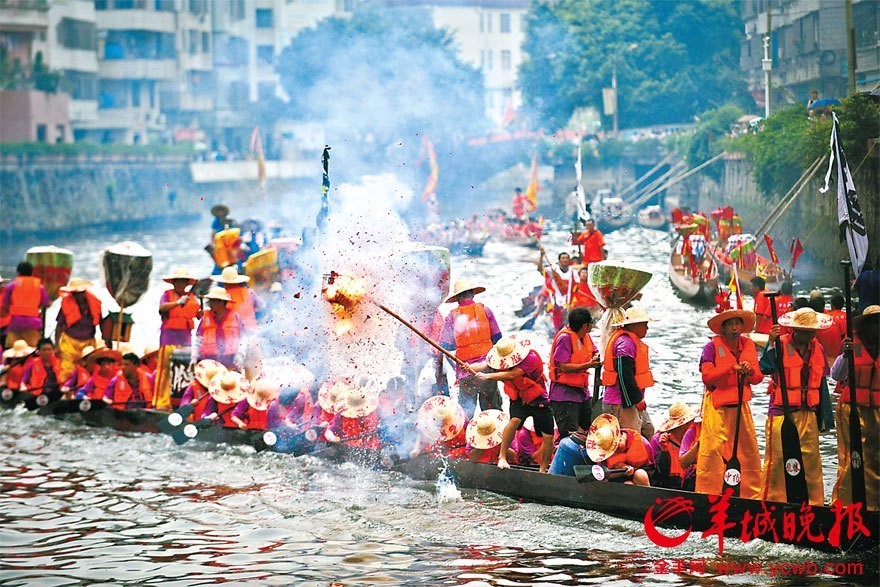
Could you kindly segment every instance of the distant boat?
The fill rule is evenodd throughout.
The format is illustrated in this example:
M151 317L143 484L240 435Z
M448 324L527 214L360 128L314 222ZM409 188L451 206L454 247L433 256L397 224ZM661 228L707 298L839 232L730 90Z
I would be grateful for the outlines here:
M597 191L591 207L593 218L595 219L598 229L605 234L626 226L632 221L632 214L630 209L622 198L613 196L611 189L602 189Z
M651 205L639 210L637 214L637 222L640 226L651 229L664 230L668 228L668 220L661 206L657 205Z
M781 285L788 277L785 268L753 252L741 258L737 265L738 278L741 285L745 285L758 275L765 279L766 289L770 291L778 291ZM749 234L738 234L729 236L727 246L723 246L718 243L709 243L708 252L713 258L717 266L720 278L725 282L729 281L734 262L729 255L730 250L743 242L754 241L754 237Z
M714 260L706 249L704 239L701 253L699 237L692 239L692 248L697 249L696 255L696 275L693 274L690 263L682 254L682 240L680 236L674 241L671 253L668 272L670 281L679 296L687 302L699 305L711 306L715 304L715 296L718 291L718 272Z
M482 256L485 245L491 237L486 235L485 237L449 242L446 245L452 255Z

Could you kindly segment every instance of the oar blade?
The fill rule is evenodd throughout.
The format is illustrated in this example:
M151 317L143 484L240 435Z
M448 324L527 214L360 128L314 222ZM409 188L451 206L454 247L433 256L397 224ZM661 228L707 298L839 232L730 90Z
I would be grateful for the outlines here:
M723 478L723 490L732 489L732 497L740 497L740 492L742 475L741 472L741 466L736 455L735 455L727 462Z
M785 415L780 429L786 492L788 502L799 504L810 501L807 486L798 430L793 420L789 415Z
M188 404L173 412L166 418L161 421L159 427L162 432L167 434L171 434L186 423L190 415L194 412L195 404Z

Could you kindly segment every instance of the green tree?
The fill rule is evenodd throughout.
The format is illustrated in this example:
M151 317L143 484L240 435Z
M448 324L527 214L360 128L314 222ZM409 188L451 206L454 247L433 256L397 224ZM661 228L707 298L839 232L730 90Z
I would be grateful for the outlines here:
M622 127L691 121L694 116L707 109L734 102L748 108L754 105L738 72L740 21L735 0L694 0L686 2L671 2L667 0L539 0L530 11L524 49L528 57L521 66L520 81L527 109L542 127L554 129L564 125L575 109L592 105L602 112L602 88L610 87L613 73L617 74L619 120ZM610 119L605 117L606 127L610 127Z

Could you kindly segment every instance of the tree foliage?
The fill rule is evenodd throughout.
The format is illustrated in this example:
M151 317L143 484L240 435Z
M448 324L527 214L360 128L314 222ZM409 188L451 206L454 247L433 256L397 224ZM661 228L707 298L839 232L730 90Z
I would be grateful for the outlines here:
M617 72L619 121L622 127L690 121L699 112L733 102L749 109L754 104L741 79L739 64L740 21L735 0L694 0L686 2L671 2L667 0L539 0L529 12L524 50L528 56L521 66L520 81L527 110L542 127L553 129L563 127L574 110L584 106L593 106L602 113L602 88L611 87L612 73ZM606 127L610 127L609 117L605 117Z
M361 140L383 148L392 143L427 132L436 143L481 131L484 127L482 81L479 71L459 61L449 33L435 28L429 16L424 12L396 9L366 9L355 12L350 19L330 18L299 34L280 56L276 69L283 87L290 98L283 113L291 119L322 122L331 140Z

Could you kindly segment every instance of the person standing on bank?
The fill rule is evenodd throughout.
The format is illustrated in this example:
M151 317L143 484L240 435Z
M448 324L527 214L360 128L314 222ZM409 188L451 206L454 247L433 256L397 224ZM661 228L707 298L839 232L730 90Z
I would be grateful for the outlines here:
M781 431L784 414L781 386L776 371L777 359L774 341L779 337L783 350L781 364L786 386L791 415L798 433L810 505L822 505L824 501L824 491L816 409L820 400L820 387L828 369L822 346L816 339L816 332L831 327L834 319L824 314L819 314L807 307L783 315L771 330L768 341L760 360L761 372L774 375L767 392L771 395L766 427L766 442L762 499L783 502L787 500L785 483L786 465L783 459ZM781 334L781 326L790 329L791 334Z
M642 340L646 336L650 319L647 313L641 307L631 307L626 310L623 319L615 324L616 329L609 338L603 356L603 367L601 381L605 388L603 403L603 412L614 416L622 428L639 430L649 438L653 435L653 426L643 406L645 389L654 385L654 380L649 363L649 349Z
M82 358L85 347L96 347L96 329L102 318L102 305L99 299L87 289L92 285L89 281L79 278L72 278L68 285L60 288L61 296L61 305L56 327L55 342L61 362L61 376L64 381L74 372L77 362Z
M726 464L732 457L739 417L739 439L736 456L740 464L740 498L760 499L762 468L755 427L750 406L752 387L763 380L755 344L746 334L754 328L757 319L754 312L739 309L720 312L708 320L708 326L715 335L704 347L700 359L700 369L705 390L702 411L702 424L698 440L699 450L696 462L696 492L717 495L722 494ZM743 377L743 393L739 400L739 377Z
M586 431L591 423L591 397L589 381L589 370L601 364L594 344L589 334L593 324L592 318L587 308L575 308L570 311L567 325L556 336L553 341L550 354L550 389L549 393L550 407L558 429L560 440L580 429Z
M474 301L474 296L485 291L484 287L472 285L468 280L462 279L455 282L452 295L445 302L459 304L446 316L440 337L440 345L448 351L453 351L458 359L470 364L483 362L495 343L502 338L502 334L492 311L483 304ZM459 388L458 400L468 417L472 417L478 402L481 411L489 409L501 409L502 404L497 382L478 378L473 372L469 372L460 365L456 365L456 377Z
M41 312L50 305L48 294L40 279L33 276L34 269L31 263L24 261L17 265L17 278L6 286L2 293L0 305L0 316L8 317L9 322L6 328L6 335L5 342L6 348L11 348L16 340L24 340L29 346L36 347L42 335L44 326Z

